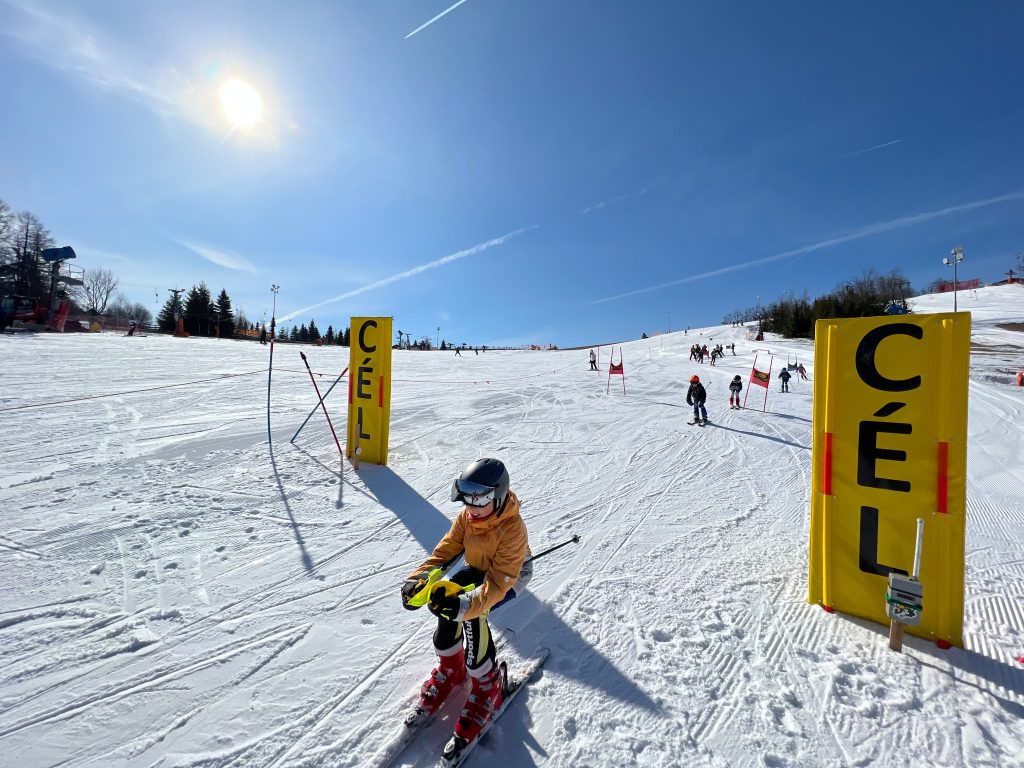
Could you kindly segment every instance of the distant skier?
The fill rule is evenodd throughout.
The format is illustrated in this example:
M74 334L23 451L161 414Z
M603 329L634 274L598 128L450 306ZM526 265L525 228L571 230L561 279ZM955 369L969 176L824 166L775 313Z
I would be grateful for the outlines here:
M791 377L787 367L783 367L779 373L779 377L781 384L781 392L789 392L788 383Z
M736 409L740 409L740 393L743 387L740 375L735 375L729 385L730 395L730 407Z
M460 356L461 358L461 353L459 348L457 347L456 346L455 352L455 356Z
M403 606L410 610L417 609L408 602L424 588L429 571L455 559L463 552L466 565L449 579L458 586L477 585L469 592L458 592L435 586L427 603L429 610L439 618L432 640L440 661L421 688L418 707L425 712L433 713L464 680L468 670L472 684L471 692L455 725L455 735L470 743L476 738L502 704L502 694L496 659L496 650L487 621L488 613L515 597L527 584L532 574L532 565L525 562L530 555L526 526L520 514L520 502L510 487L509 473L501 461L491 458L482 458L469 465L454 482L451 491L451 501L465 504L448 532L437 545L430 556L408 576L401 589Z
M806 369L802 363L798 365L797 370L801 380L808 380L806 373Z
M135 319L131 319L129 329L127 333L128 336L132 336L135 334L137 327L137 322Z
M589 353L590 370L594 371L598 371L598 368L596 360L596 354L592 348Z
M265 325L262 324L259 338L259 342L262 346L267 344L267 329Z
M694 419L689 424L695 424L703 426L707 425L707 414L705 405L706 397L706 391L704 387L700 382L699 376L693 375L690 379L690 385L686 397L687 404L691 405L694 410Z

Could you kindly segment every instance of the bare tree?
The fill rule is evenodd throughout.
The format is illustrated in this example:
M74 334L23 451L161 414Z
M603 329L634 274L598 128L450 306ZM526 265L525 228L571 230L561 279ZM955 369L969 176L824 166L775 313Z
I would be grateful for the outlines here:
M86 270L83 284L79 290L82 299L88 311L97 314L103 314L110 300L118 286L118 279L110 270L103 268Z

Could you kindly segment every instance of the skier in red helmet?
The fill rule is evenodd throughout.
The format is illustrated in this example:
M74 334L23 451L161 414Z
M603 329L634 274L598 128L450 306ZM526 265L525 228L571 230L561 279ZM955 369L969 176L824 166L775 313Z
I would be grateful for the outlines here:
M706 396L706 391L704 387L700 382L699 376L693 375L690 379L690 385L686 397L686 402L694 408L694 419L689 424L696 424L702 426L706 426L707 422L707 414L705 406Z

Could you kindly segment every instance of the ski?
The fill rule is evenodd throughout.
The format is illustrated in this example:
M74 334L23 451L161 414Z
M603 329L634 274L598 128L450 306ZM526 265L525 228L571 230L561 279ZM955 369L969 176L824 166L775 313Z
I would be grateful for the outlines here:
M437 708L432 712L425 710L416 702L405 715L399 729L391 739L380 747L374 755L372 763L380 768L387 768L397 761L398 759L419 735L431 725L437 717L443 713L451 714L452 705L448 702L453 698L451 694L438 704ZM452 694L464 690L464 685L455 689Z
M494 723L501 715L515 696L530 680L543 665L549 654L549 648L540 648L538 656L530 660L525 666L518 670L512 678L508 677L506 664L502 661L500 665L504 692L502 706L491 718L482 729L478 737L471 742L467 742L458 736L453 735L444 748L440 763L440 768L456 768L462 764Z

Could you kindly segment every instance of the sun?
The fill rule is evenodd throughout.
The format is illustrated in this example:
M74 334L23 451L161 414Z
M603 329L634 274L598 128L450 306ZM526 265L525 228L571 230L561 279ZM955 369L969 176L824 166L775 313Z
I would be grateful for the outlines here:
M233 78L223 84L219 94L222 107L227 118L234 128L249 128L261 120L263 115L263 101L255 89L247 83Z

